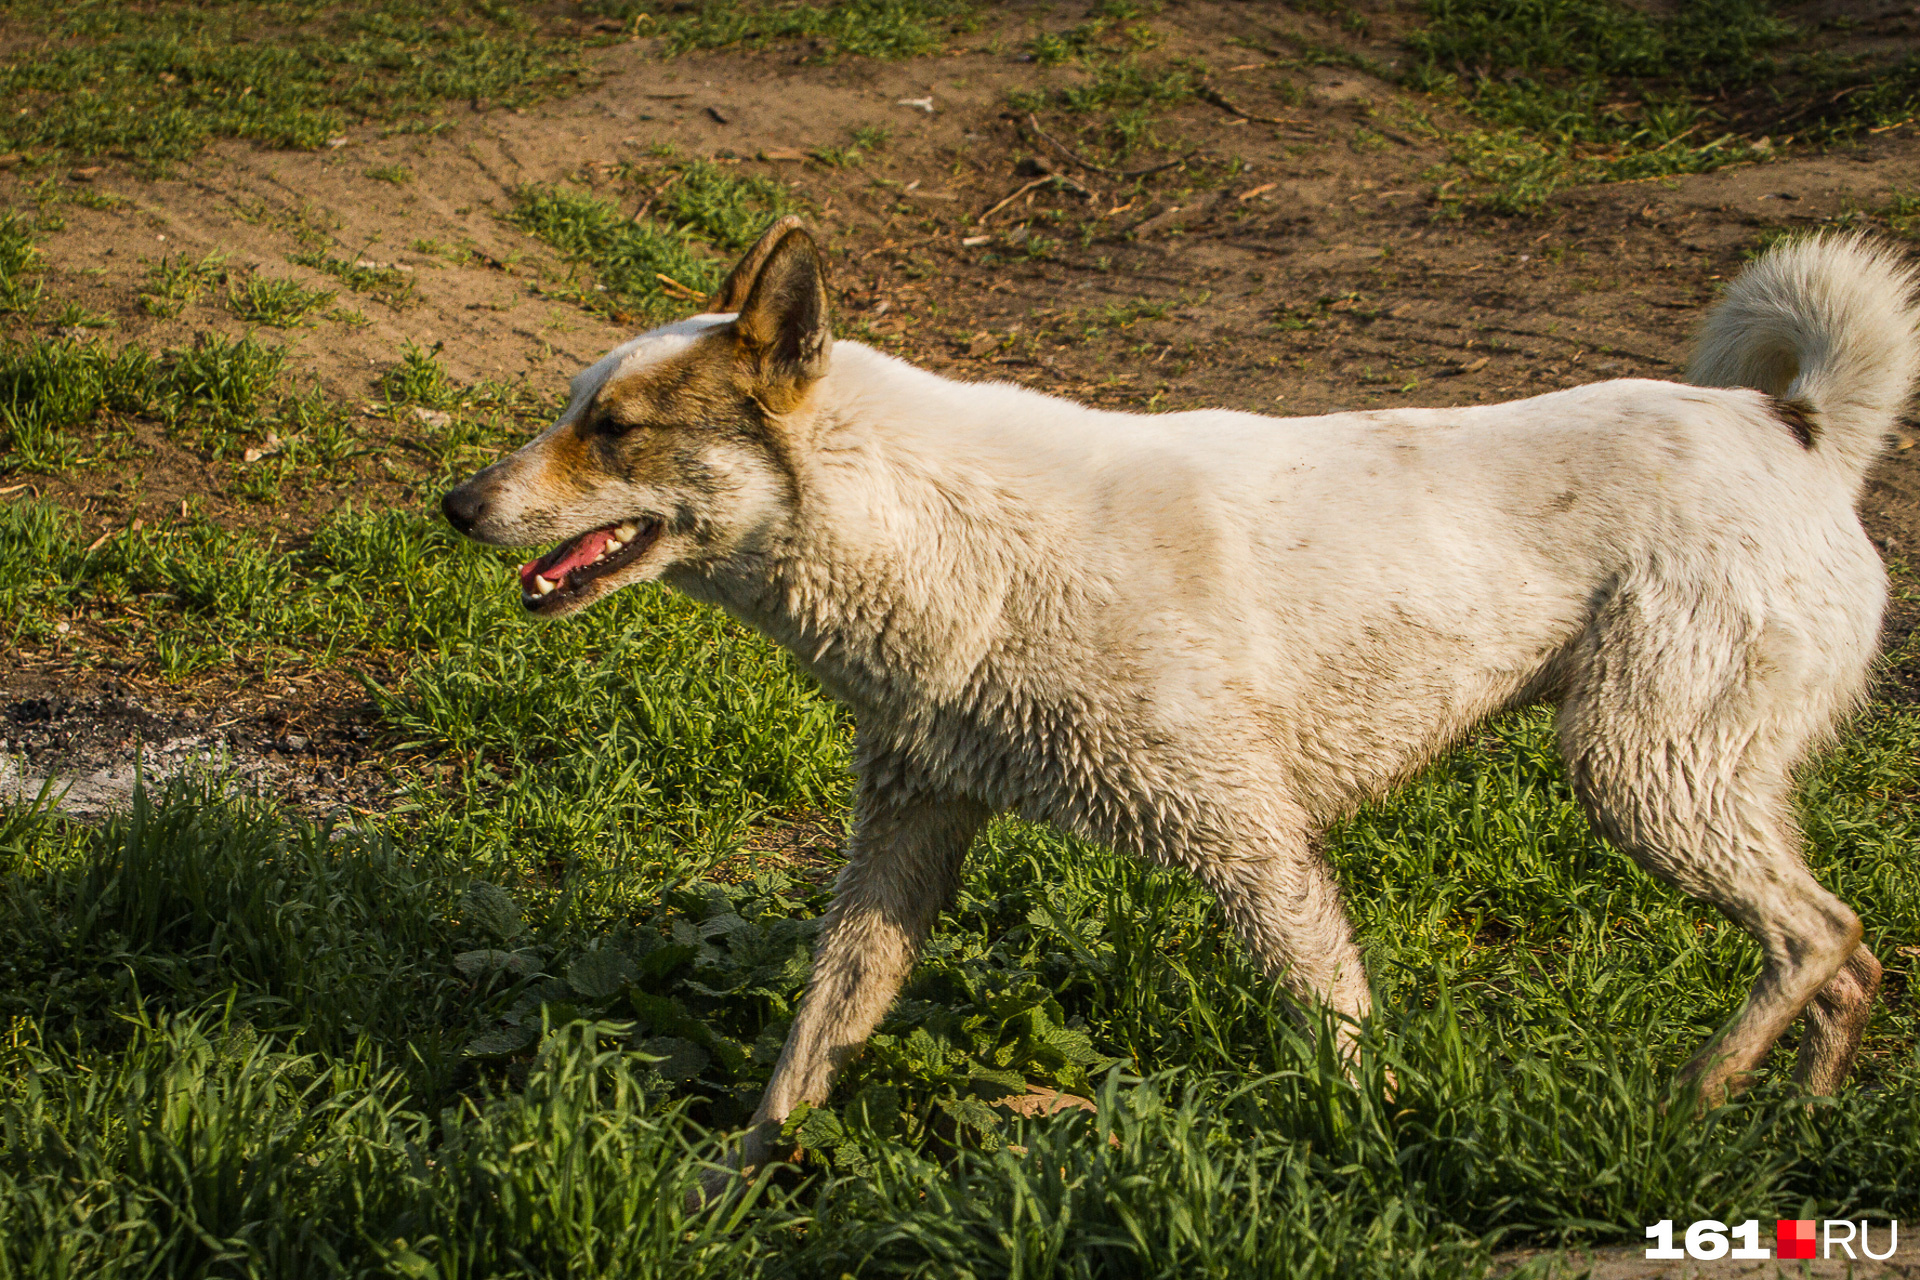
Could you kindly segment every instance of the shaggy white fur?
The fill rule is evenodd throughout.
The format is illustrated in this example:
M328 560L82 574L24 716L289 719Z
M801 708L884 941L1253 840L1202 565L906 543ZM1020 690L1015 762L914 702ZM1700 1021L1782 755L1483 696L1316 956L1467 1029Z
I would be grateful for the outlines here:
M1214 890L1246 947L1292 994L1356 1020L1369 1010L1369 985L1333 878L1313 842L1327 822L1407 776L1489 714L1521 703L1554 703L1573 782L1599 828L1651 873L1719 907L1760 942L1765 967L1742 1010L1687 1069L1710 1101L1740 1082L1803 1007L1811 1013L1799 1069L1809 1088L1831 1091L1846 1074L1880 977L1854 914L1807 873L1790 807L1791 771L1863 693L1885 599L1884 574L1852 503L1916 372L1912 275L1890 252L1832 237L1775 249L1739 279L1705 326L1691 385L1625 379L1487 407L1387 411L1280 420L1227 410L1148 416L1104 412L1003 384L960 384L825 334L825 294L811 240L782 225L741 266L718 315L628 345L587 394L672 405L689 362L731 363L766 432L718 430L690 413L610 463L555 430L450 495L448 510L475 537L569 536L600 520L657 521L667 532L612 583L655 577L730 611L792 650L858 717L858 795L852 840L806 996L741 1157L751 1166L795 1104L824 1100L832 1074L871 1034L956 884L969 842L992 813L1010 811L1196 874Z

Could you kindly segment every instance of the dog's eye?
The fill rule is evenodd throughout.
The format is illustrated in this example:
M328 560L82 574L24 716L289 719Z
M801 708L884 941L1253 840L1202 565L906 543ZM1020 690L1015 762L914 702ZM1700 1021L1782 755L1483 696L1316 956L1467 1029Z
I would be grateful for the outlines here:
M623 436L637 429L638 424L623 421L610 414L600 414L590 421L590 430L594 435L615 438Z

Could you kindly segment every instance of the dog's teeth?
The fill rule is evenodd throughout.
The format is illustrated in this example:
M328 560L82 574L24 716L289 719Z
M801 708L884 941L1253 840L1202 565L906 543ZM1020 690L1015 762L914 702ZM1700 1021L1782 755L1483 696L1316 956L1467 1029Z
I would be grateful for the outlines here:
M633 540L639 532L638 526L632 522L624 522L615 528L613 537L616 542L624 544Z
M617 552L626 544L618 537L609 537L606 543L605 548L602 554L602 558L607 555Z
M543 576L536 574L534 580L536 591L541 597L549 594L556 589L556 584L550 581Z

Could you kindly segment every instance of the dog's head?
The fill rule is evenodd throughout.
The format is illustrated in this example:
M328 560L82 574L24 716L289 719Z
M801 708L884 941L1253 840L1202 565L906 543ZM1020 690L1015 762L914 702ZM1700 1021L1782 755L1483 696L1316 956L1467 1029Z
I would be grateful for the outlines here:
M523 605L551 617L579 608L627 584L655 579L675 565L718 559L749 548L791 513L797 492L793 427L806 414L812 388L826 372L832 345L822 264L817 248L794 217L775 222L735 268L702 315L651 331L618 347L573 380L569 404L556 422L535 439L448 493L442 503L447 519L464 535L493 545L559 544L520 570Z

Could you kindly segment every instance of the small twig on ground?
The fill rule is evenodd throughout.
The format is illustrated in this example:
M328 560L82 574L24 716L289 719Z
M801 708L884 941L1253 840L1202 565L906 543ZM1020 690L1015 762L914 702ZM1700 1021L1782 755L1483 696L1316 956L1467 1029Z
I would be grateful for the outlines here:
M1308 121L1257 115L1241 108L1229 100L1217 90L1209 86L1203 86L1197 90L1197 95L1205 101L1247 121L1279 125L1307 125Z
M1056 173L1052 175L1056 181L1070 188L1089 201L1094 201L1099 198L1098 193L1074 179L1064 174Z
M1162 164L1137 170L1119 170L1093 162L1081 156L1066 145L1045 132L1038 124L1034 115L1030 113L1026 119L1027 125L1038 138L1053 147L1075 163L1086 169L1122 178L1137 178L1180 166L1189 162L1202 152L1196 151Z
M683 301L704 301L708 295L699 292L663 273L655 272L655 278L669 295Z
M636 222L647 213L657 198L682 177L682 171L676 171L655 189L651 191L632 216L629 222Z
M1024 184L979 215L976 223L984 225L986 220L1019 197L1042 185L1055 180L1056 175L1049 173Z
M1070 188L1089 201L1099 200L1098 193L1065 174L1049 172L1021 186L977 217L977 223L983 225L986 220L1016 199L1049 182L1058 183Z
M1656 154L1679 142L1698 130L1702 126L1697 123L1675 135L1652 150Z
M881 252L896 252L920 247L944 239L944 234L934 234L903 241L888 240L861 255L859 260L863 261Z

